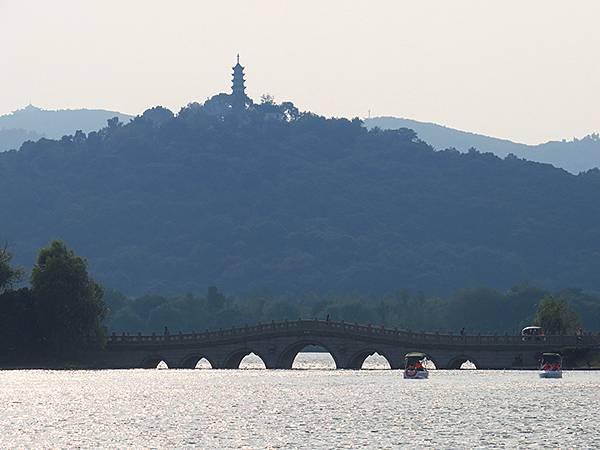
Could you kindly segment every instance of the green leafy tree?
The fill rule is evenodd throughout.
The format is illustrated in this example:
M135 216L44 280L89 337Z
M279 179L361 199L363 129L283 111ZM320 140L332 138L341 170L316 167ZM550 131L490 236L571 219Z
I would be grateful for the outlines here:
M83 348L101 345L105 339L101 323L107 312L103 299L103 289L88 276L86 261L75 255L62 241L53 241L48 247L41 250L32 272L31 283L36 305L41 343L51 352L59 356L68 356Z
M16 268L12 267L10 263L13 256L8 251L6 247L3 248L0 248L0 294L1 294L12 288L22 277L24 272L21 268Z
M547 295L539 302L536 314L533 322L538 326L542 327L546 334L564 334L573 330L580 325L580 320L576 312L572 310L566 300L562 298L558 298Z

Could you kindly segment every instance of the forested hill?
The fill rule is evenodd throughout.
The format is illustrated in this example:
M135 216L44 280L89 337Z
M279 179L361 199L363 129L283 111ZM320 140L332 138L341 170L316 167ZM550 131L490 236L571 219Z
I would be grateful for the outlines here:
M262 104L236 115L214 100L204 105L191 105L176 115L157 107L123 126L113 121L101 131L26 144L19 150L0 154L0 241L7 241L18 262L31 267L36 251L54 238L61 238L88 258L94 276L105 285L132 294L147 293L202 292L211 284L232 293L242 293L264 289L281 293L382 293L399 288L418 289L430 293L447 293L459 287L482 285L507 287L525 280L549 287L573 286L600 291L600 173L596 170L575 176L551 166L474 152L436 151L417 139L411 130L368 131L359 120L327 119L309 114L299 114L291 104Z
M534 161L552 164L576 174L594 168L600 167L600 137L597 133L591 134L580 139L573 138L572 140L552 141L536 145L527 145L506 140L458 130L435 124L394 117L377 117L365 120L366 127L372 128L376 126L383 129L409 128L414 130L419 138L427 142L437 149L455 148L460 151L465 152L472 148L485 152L491 152L500 157L504 157L511 153L519 157Z

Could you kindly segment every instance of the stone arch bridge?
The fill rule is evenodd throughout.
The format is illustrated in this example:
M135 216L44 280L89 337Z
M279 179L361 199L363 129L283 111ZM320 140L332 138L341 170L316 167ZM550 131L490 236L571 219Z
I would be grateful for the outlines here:
M573 350L586 350L600 347L600 337L588 334L583 336L547 336L539 340L523 340L521 336L503 335L458 335L393 329L330 321L310 320L297 320L199 333L166 335L113 335L109 337L107 348L94 356L94 366L101 368L154 368L162 360L171 368L194 368L199 360L204 358L210 362L213 368L236 369L247 354L254 353L260 357L268 369L290 369L297 354L308 345L321 346L330 353L338 369L360 369L364 361L369 355L377 353L386 358L393 370L403 367L405 353L416 351L425 353L438 369L456 369L469 360L479 369L505 369L536 368L541 352Z

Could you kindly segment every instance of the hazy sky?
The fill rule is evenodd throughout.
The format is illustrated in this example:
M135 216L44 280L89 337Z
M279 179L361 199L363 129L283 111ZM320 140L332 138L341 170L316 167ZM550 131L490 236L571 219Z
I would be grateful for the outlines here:
M344 116L391 115L441 123L449 126L530 143L600 131L600 1L506 0L373 1L327 0L209 1L96 0L0 0L0 115L30 103L46 108L107 108L135 114L157 104L178 111L181 106L230 89L230 73L237 52L246 67L248 94L255 99L265 92L274 95L277 101L293 100L298 107L326 115Z

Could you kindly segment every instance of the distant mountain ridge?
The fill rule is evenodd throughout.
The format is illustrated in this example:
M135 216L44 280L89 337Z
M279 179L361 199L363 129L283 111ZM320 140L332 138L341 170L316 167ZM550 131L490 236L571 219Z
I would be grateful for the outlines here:
M513 142L507 139L497 138L451 128L437 124L396 117L375 117L364 120L365 126L369 128L393 129L408 128L414 130L420 138L437 150L454 148L464 153L473 147L482 152L490 152L503 158L510 154L535 162L547 163L575 174L600 167L600 137L595 133L580 139L553 141L536 145L530 145ZM127 123L133 116L115 111L96 109L85 109L45 110L29 104L24 108L0 117L0 152L19 148L26 140L36 141L43 137L51 139L58 139L65 135L72 135L79 129L86 133L98 130L105 126L108 119L118 117L121 122Z
M459 130L432 123L421 122L409 119L392 117L377 117L363 120L368 128L378 127L382 129L390 129L409 128L415 131L420 138L438 150L453 148L465 153L471 148L475 148L481 152L490 152L500 157L505 157L509 154L532 161L551 164L575 174L595 168L600 167L600 137L596 134L589 135L581 139L554 141L536 145L530 145L512 142L512 141Z
M105 110L84 109L46 110L31 105L7 115L0 116L0 151L4 151L19 148L23 142L30 140L34 141L44 137L52 139L58 139L65 135L72 135L78 130L85 132L95 131L106 125L106 121L113 117L118 117L120 121L127 122L132 116L118 112Z

